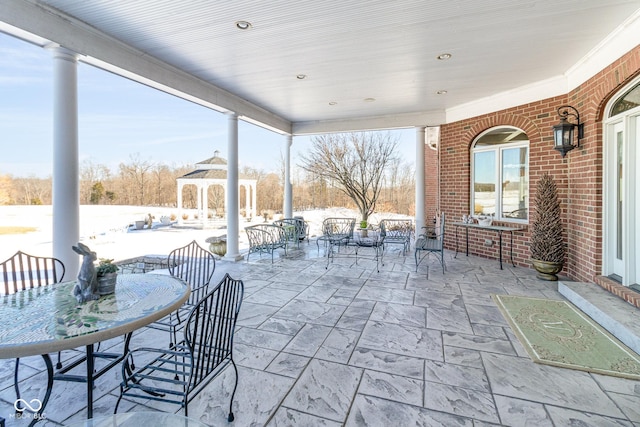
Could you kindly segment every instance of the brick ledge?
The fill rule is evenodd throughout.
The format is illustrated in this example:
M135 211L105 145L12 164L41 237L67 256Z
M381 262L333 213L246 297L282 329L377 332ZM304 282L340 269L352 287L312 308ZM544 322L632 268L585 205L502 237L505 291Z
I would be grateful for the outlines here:
M636 306L634 307L640 308L640 293L634 291L607 277L603 276L596 276L595 279L596 284L597 284L609 292L619 297L630 304Z

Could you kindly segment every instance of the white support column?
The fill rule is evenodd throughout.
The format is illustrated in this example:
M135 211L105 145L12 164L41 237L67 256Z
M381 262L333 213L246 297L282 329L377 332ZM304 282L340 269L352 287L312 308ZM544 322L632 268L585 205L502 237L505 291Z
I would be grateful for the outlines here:
M79 169L78 146L78 112L77 89L77 54L57 45L47 46L53 56L54 75L53 140L53 183L52 188L53 238L53 256L61 260L66 268L65 279L72 280L77 276L80 264L79 255L72 250L72 246L78 244L80 236L79 225Z
M203 208L202 221L203 227L206 227L208 220L209 209L208 208L208 190L209 186L206 182L203 185L202 195L203 203Z
M286 135L286 138L284 146L285 150L284 159L285 165L284 188L284 200L283 213L285 218L292 218L293 214L292 205L292 194L291 171L291 162L290 155L293 139L293 135Z
M415 181L415 237L417 238L420 233L422 233L422 227L426 225L425 212L425 127L416 127L416 158Z
M257 199L257 186L254 182L254 184L252 184L252 212L253 214L252 217L254 221L257 217L257 205L256 207Z
M177 216L178 224L182 224L183 223L182 214L182 195L183 187L184 187L183 183L178 180L177 187Z
M227 113L228 119L228 142L227 146L228 156L226 204L227 218L227 252L223 258L227 260L236 261L243 259L239 252L239 212L238 161L238 117L235 112Z

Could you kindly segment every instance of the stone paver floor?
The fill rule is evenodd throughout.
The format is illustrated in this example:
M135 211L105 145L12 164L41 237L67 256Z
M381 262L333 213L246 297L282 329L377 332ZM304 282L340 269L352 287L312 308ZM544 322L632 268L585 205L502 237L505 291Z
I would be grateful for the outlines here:
M446 252L447 271L444 275L434 256L424 261L416 273L412 252L403 257L395 246L387 249L380 271L365 249L357 261L342 249L328 268L323 248L312 241L271 262L271 257L252 254L249 262L217 262L214 284L226 273L245 282L245 296L235 337L235 359L239 368L239 386L233 405L236 421L228 425L226 415L234 378L232 369L227 369L189 404L189 416L212 426L492 426L640 426L640 382L536 364L532 362L490 298L491 293L562 299L556 284L536 279L534 270L507 265L500 271L497 261ZM61 426L86 419L85 384L56 382L41 426ZM118 395L119 368L99 379L94 392L94 416L111 414ZM25 421L13 419L13 361L0 362L0 416L7 418L7 426L27 425ZM43 363L39 357L21 359L22 397L38 396L44 385ZM176 406L150 401L142 403L124 401L120 407L120 412L150 410L184 413ZM156 345L168 339L159 332L145 328L135 333L131 346ZM106 347L123 345L120 338L101 344Z

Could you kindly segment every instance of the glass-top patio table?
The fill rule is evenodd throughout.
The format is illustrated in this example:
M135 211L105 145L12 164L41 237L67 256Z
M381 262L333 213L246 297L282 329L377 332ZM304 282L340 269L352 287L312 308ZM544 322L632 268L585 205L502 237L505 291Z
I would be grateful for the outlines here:
M87 382L87 418L93 417L93 392L94 380L120 362L127 351L132 332L165 316L179 308L189 296L189 287L184 281L167 275L151 274L119 274L115 293L103 296L97 300L79 304L72 294L76 281L61 283L47 287L36 288L0 297L0 318L4 322L0 332L0 359L5 359L41 355L45 362L48 374L47 389L42 401L31 396L21 399L16 376L16 409L21 411L22 418L33 417L31 425L41 419L49 397L54 380ZM54 373L49 353L81 347L86 346L86 358ZM102 355L94 352L94 343L126 335L123 353ZM67 371L86 360L87 376L69 375ZM112 359L105 367L94 373L94 357L104 357ZM30 406L35 413L25 412L24 406Z

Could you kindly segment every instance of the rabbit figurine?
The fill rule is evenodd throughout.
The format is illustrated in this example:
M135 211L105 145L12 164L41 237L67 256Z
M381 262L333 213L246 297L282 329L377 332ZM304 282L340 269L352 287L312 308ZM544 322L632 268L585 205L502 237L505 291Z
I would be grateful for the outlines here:
M92 251L85 245L79 242L76 246L72 246L72 249L77 253L83 256L83 261L77 278L78 282L73 289L73 294L79 303L83 303L92 300L96 300L99 298L99 294L97 290L98 285L96 269L94 263L96 261L97 257L96 253Z

